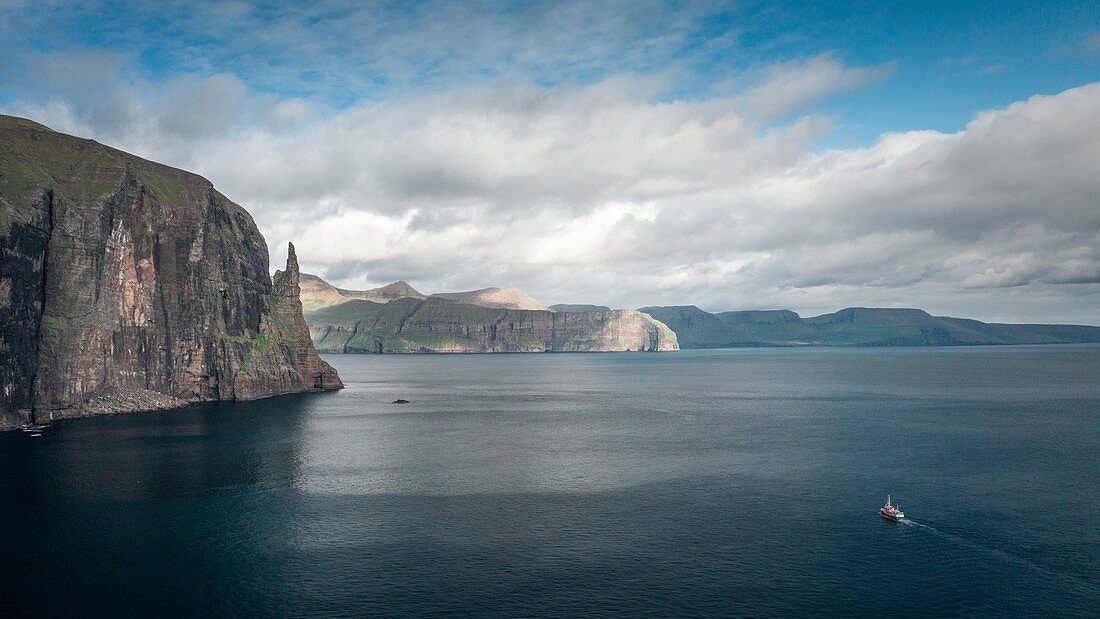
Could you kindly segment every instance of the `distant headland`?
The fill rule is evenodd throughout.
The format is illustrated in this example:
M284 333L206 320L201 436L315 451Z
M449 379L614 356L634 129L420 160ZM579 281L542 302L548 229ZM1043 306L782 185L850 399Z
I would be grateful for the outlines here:
M451 353L665 351L678 350L676 335L663 323L642 312L599 308L583 311L554 311L516 288L488 288L474 291L423 295L404 282L364 291L338 289L316 276L303 274L301 279L303 306L314 344L320 352L349 353ZM401 290L401 296L394 298L393 292Z
M943 346L1079 343L1100 342L1100 326L986 323L969 319L933 316L920 309L876 308L850 308L806 319L789 310L753 310L710 313L693 306L656 306L630 310L611 310L608 306L570 304L544 305L517 288L490 288L466 292L424 295L403 280L380 288L359 291L336 288L317 276L302 274L302 298L314 343L319 351L352 353L609 351L624 350L663 351L687 348L832 346Z

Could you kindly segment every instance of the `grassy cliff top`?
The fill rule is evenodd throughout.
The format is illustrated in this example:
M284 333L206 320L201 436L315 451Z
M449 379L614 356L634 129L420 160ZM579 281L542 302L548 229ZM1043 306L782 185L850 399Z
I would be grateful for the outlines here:
M0 114L0 235L6 235L12 221L25 221L30 203L47 190L73 201L93 203L104 194L117 192L128 175L134 182L141 183L164 204L178 205L188 203L199 204L213 193L240 217L256 225L247 211L215 191L208 180L196 174L147 160L92 140L57 132L31 120Z

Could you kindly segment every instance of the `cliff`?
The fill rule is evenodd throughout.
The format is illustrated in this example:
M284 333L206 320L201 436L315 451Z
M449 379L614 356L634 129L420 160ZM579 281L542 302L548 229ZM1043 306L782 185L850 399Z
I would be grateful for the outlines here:
M300 274L294 245L289 243L286 269L275 272L271 294L266 295L257 336L246 343L239 365L231 366L229 389L220 399L247 400L290 393L339 389L344 387L335 370L320 358L311 340L301 301ZM233 355L227 355L230 362L238 358Z
M322 352L357 353L447 353L657 351L679 350L676 335L667 326L642 313L628 310L609 310L576 312L554 312L517 288L488 288L469 292L436 294L425 297L403 281L367 291L341 290L313 275L303 274L302 300L314 345Z
M548 307L550 310L558 312L572 312L576 313L595 312L601 312L611 311L611 308L607 306L586 304L556 304Z
M26 120L0 115L0 343L0 427L67 416L164 408L200 400L251 399L292 392L340 388L337 373L317 357L301 315L296 258L292 247L286 270L276 275L274 286L269 275L267 246L250 215L199 176L148 161L91 141L58 133Z
M694 306L643 307L640 311L648 314L668 325L677 335L678 341L683 348L706 347L741 346L749 345L755 340L753 335L726 322L717 317Z
M1088 326L984 323L976 320L933 316L920 309L870 308L847 308L834 313L804 319L789 310L753 311L737 311L712 314L693 306L644 307L640 310L667 324L676 332L682 347L742 347L765 346L932 346L1073 343L1100 342L1100 327Z
M642 313L627 310L577 313L492 308L459 303L434 296L427 299L401 298L384 304L363 300L354 300L306 314L315 346L322 352L365 353L444 353L658 351L678 350L676 335L663 324Z

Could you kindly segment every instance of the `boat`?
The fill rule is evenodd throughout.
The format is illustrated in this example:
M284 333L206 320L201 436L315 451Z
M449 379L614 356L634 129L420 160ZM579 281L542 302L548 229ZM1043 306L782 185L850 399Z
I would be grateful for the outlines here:
M880 515L888 520L899 521L905 517L903 512L898 507L891 504L891 498L889 494L886 503L880 510Z

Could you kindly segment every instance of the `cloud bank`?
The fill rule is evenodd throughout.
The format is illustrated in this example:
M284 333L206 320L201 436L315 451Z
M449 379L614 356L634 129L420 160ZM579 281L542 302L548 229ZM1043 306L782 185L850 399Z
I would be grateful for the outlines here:
M261 88L247 75L281 32L277 15L269 29L249 40L241 71L184 72L161 78L132 71L133 57L94 49L26 54L26 71L0 70L9 91L1 110L202 174L253 213L279 264L287 240L294 240L304 267L344 287L370 287L402 279L427 292L518 285L544 303L596 303L624 307L694 303L708 310L790 308L809 316L847 306L918 306L935 313L1004 321L1100 322L1100 82L978 113L960 132L917 131L886 133L867 147L825 151L820 144L835 131L838 117L815 112L821 101L889 80L896 65L848 66L830 52L729 73L704 97L676 97L675 67L631 72L623 68L647 65L637 57L616 65L600 49L579 51L570 71L584 73L583 61L607 68L597 79L538 80L540 59L524 55L523 36L556 36L545 28L479 42L474 53L456 54L468 68L503 44L527 71L396 96L361 98L335 108L323 99L296 96L286 88ZM587 30L643 32L653 24L628 10L610 21L583 25ZM383 74L422 73L430 62L366 55L355 62L389 63ZM221 10L218 32L254 15L229 5L200 5L193 14ZM566 66L578 38L562 32L554 67ZM562 4L554 20L581 26L583 15ZM358 34L382 27L341 21L339 27ZM672 44L655 35L641 55ZM193 61L208 52L199 44L189 51ZM438 36L459 46L453 31Z

